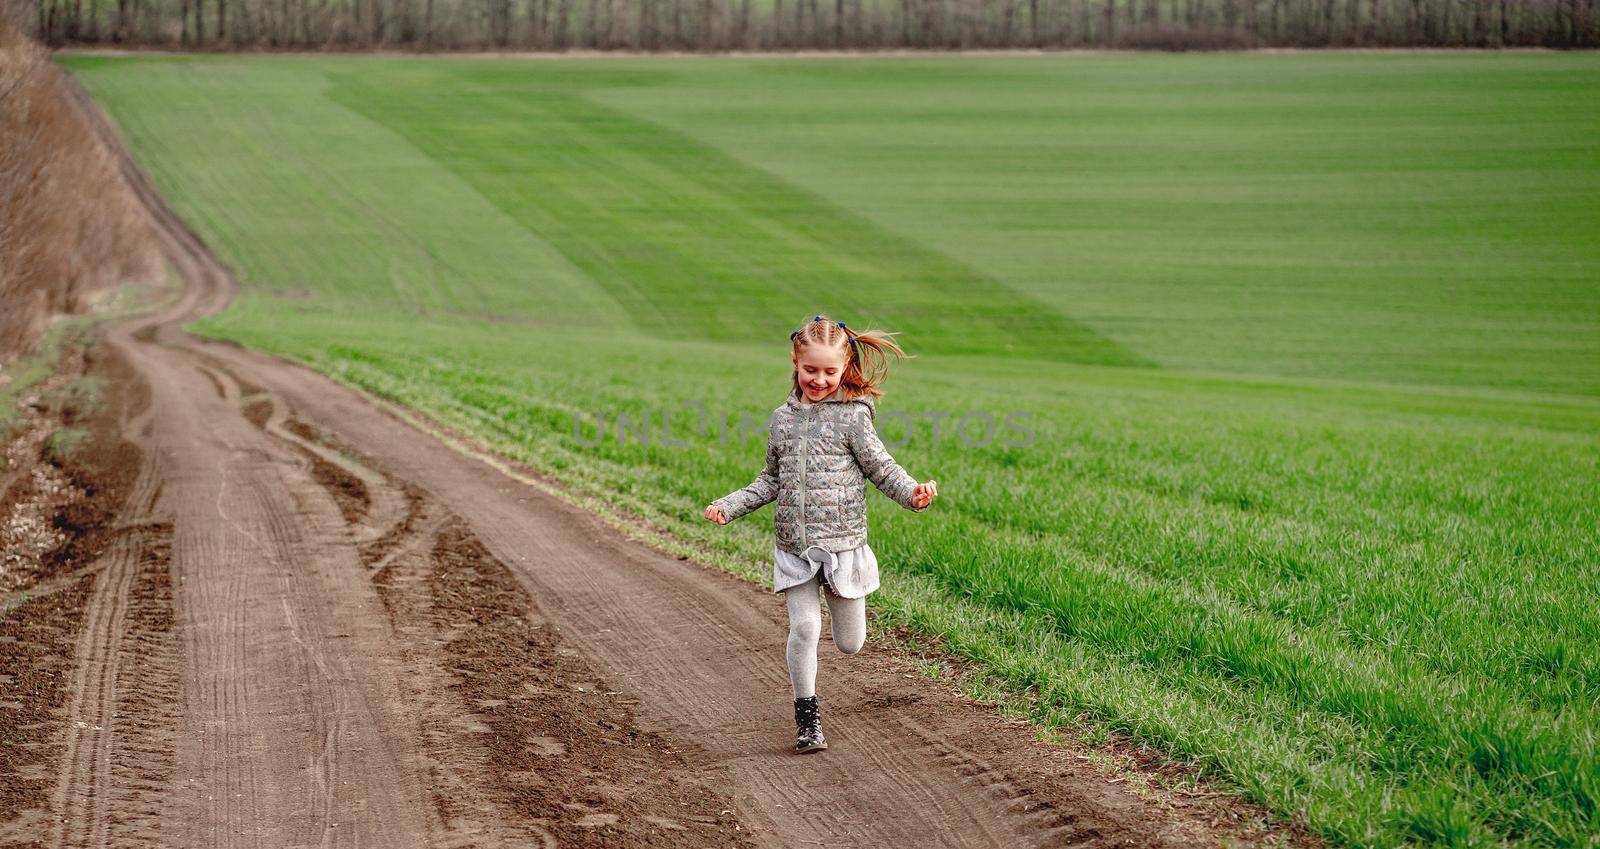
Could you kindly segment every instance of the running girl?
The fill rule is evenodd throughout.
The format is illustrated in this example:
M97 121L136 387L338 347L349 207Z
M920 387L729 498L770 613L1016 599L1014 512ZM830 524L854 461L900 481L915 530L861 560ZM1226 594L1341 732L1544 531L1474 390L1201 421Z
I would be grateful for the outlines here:
M867 479L902 506L922 513L938 494L935 480L918 484L889 454L872 425L878 388L887 376L890 356L908 358L889 333L873 330L858 333L820 314L791 335L793 371L791 394L769 417L765 467L751 484L714 501L704 509L707 520L723 525L775 500L774 591L785 593L790 625L786 656L793 689L797 735L795 752L808 753L828 748L821 727L815 681L820 623L820 592L826 592L835 646L846 654L858 653L865 639L865 597L879 587L877 560L866 540L865 483Z

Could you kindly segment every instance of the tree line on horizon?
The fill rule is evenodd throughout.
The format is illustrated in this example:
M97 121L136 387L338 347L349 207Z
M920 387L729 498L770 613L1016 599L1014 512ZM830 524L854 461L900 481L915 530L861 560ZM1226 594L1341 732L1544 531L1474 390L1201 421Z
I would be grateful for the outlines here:
M205 50L261 49L314 50L774 50L1047 48L1113 47L1184 50L1265 47L1600 47L1600 0L0 0L9 4L8 20L48 45L175 48Z

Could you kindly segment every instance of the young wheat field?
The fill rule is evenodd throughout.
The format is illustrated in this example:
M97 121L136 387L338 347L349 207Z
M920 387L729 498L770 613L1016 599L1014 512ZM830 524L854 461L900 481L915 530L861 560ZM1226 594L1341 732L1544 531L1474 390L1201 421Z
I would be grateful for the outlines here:
M941 499L923 516L871 495L872 542L885 568L878 623L907 625L989 669L1000 690L1036 693L1034 720L1092 738L1110 733L1152 744L1343 846L1600 846L1600 129L1600 57L1589 55L1100 55L978 58L508 60L266 57L64 58L105 107L158 185L241 279L240 298L196 330L293 359L423 414L667 535L660 543L764 582L771 571L771 507L721 529L700 518L704 503L752 480L762 463L761 424L789 389L788 333L814 314L894 330L915 359L898 365L879 410L879 430L914 477L939 480Z

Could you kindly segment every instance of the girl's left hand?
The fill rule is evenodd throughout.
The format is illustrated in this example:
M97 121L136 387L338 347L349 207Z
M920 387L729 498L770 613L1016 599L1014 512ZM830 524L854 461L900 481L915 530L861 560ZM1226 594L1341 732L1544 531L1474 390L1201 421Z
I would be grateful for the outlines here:
M924 483L918 484L914 490L911 499L913 506L920 509L930 504L937 496L937 483L934 479Z

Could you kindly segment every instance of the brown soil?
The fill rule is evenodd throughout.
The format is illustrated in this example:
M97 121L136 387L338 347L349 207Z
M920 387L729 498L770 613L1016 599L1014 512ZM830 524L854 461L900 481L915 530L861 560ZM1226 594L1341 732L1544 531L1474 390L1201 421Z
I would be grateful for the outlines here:
M4 477L0 482L0 548L6 552L0 574L0 597L9 599L27 588L87 566L121 530L114 520L139 467L139 451L123 438L117 417L122 410L137 410L146 400L137 381L117 360L89 346L74 345L65 352L58 372L21 403L22 416L5 451ZM96 401L73 389L88 378L104 393Z
M312 455L311 461L314 479L332 494L346 523L354 524L360 521L370 506L370 499L365 484L359 479L321 458Z
M0 829L0 845L275 846L1181 846L1274 841L1287 835L1229 823L1237 802L1178 804L1086 765L1080 751L1039 741L1033 729L920 674L916 656L877 637L865 654L845 658L824 645L819 678L830 751L795 757L782 599L759 587L629 541L597 517L409 426L380 405L299 366L183 334L180 325L224 307L235 287L225 269L127 161L125 170L161 230L168 259L190 282L182 301L157 315L111 327L101 336L108 368L126 368L117 384L146 390L109 393L118 435L137 450L118 458L119 506L69 514L62 535L102 542L61 554L53 591L8 611L0 654L30 690L0 710L9 740L2 802L20 813Z
M128 510L142 467L140 451L123 437L124 415L140 415L149 401L139 380L108 349L77 347L67 350L59 372L44 384L25 407L25 415L7 451L10 485L0 499L7 553L4 615L0 622L0 680L6 683L0 718L0 845L36 845L46 837L62 838L71 826L63 793L74 760L93 748L81 744L104 729L105 711L115 711L126 742L138 740L156 728L150 718L171 695L172 671L150 672L172 656L160 650L172 627L171 581L167 568L171 526L138 522ZM92 704L84 691L109 644L112 638L128 672L113 697ZM158 764L123 750L104 758L106 777L144 783L165 777ZM83 436L61 444L51 438L76 431ZM72 389L86 385L99 387L98 396Z
M676 742L637 719L634 699L595 670L540 611L509 569L484 549L460 520L450 517L434 533L431 549L386 570L379 583L397 623L430 635L429 644L443 647L428 659L448 672L459 705L449 721L468 724L489 781L474 787L539 835L563 846L751 846L737 815L730 782L702 748ZM464 806L460 794L435 799L441 810L456 814ZM422 580L405 579L423 560L428 564Z
M56 734L68 693L68 676L73 666L74 650L84 608L93 586L93 576L84 576L56 592L27 602L9 610L0 622L0 681L4 682L5 699L0 706L0 820L15 820L27 810L45 805L54 786L54 763L60 759Z

